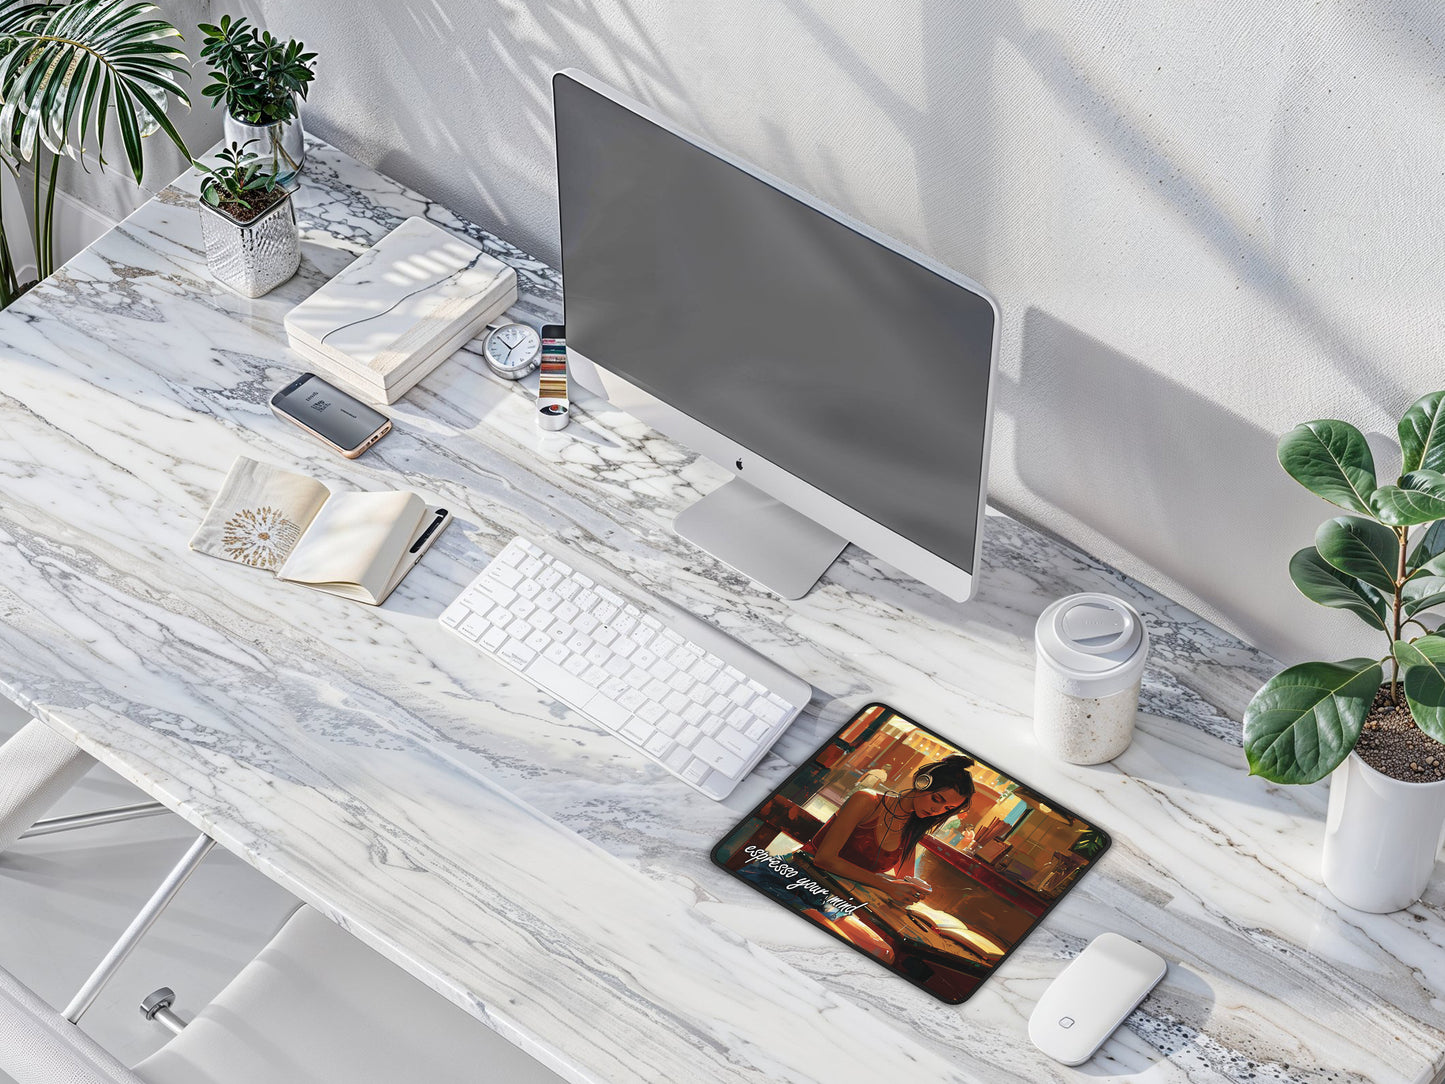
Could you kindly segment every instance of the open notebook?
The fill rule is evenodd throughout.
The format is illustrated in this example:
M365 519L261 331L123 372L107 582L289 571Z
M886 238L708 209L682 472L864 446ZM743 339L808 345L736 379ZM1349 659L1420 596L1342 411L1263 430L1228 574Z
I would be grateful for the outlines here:
M427 506L421 497L411 492L334 492L310 477L276 468L245 457L238 457L189 546L195 551L274 572L278 578L372 605L381 605L451 519L446 510Z

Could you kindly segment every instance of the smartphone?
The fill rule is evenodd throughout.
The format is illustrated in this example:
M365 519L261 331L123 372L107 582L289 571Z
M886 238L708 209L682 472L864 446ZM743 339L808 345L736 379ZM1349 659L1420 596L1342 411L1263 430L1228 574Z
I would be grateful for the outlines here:
M305 373L271 397L270 406L275 413L291 421L346 458L356 458L390 431L393 424L383 414L311 373Z

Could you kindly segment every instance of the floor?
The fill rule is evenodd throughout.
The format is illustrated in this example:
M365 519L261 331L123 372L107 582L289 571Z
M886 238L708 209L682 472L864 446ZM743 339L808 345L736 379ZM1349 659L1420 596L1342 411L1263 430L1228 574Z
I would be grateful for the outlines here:
M194 840L195 832L176 816L166 816L22 841L0 858L0 964L57 1008L63 1008L161 880ZM165 985L177 991L175 1010L186 1019L218 992L267 941L297 901L240 861L217 848L209 855L82 1020L81 1027L126 1064L134 1064L160 1046L169 1034L138 1011L142 997ZM53 811L57 815L145 801L147 797L98 765ZM22 726L25 718L0 697L0 741ZM0 1072L0 1084L11 1080Z

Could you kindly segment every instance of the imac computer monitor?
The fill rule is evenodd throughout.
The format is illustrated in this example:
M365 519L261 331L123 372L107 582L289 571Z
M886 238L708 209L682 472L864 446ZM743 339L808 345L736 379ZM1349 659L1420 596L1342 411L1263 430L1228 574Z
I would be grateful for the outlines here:
M978 572L999 322L997 304L975 283L680 128L652 109L573 69L553 77L566 334L574 378L649 424L732 471L735 478L677 516L677 532L787 598L802 598L849 541L958 601L970 597Z

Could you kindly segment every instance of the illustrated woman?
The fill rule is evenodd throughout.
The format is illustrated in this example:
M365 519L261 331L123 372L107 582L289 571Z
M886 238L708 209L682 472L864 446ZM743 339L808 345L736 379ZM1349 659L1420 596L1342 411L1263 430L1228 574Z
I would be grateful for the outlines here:
M895 953L886 939L856 915L809 905L808 896L790 887L809 877L825 883L834 880L840 895L847 895L847 881L873 886L903 906L922 900L932 891L929 885L914 875L915 848L924 835L967 806L975 790L968 768L974 763L969 756L955 755L918 770L909 788L899 793L864 790L854 791L804 848L785 856L791 865L782 875L760 861L739 872L769 895L794 908L801 908L869 953L891 963Z
M820 871L879 889L896 902L904 905L924 899L932 889L914 875L915 848L924 835L967 806L975 790L968 770L974 760L964 755L955 755L919 770L909 789L897 794L867 790L854 792L802 851Z

